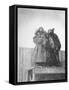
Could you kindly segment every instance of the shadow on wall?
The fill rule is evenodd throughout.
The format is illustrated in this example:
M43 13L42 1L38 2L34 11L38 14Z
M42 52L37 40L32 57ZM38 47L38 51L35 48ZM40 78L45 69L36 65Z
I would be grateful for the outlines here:
M18 48L18 82L22 82L25 81L23 82L27 81L28 73L27 72L30 68L31 70L32 64L32 60L31 60L33 52L34 49L32 48ZM60 61L64 67L65 63L65 51L60 51L59 54ZM34 60L34 62L35 62L35 61Z

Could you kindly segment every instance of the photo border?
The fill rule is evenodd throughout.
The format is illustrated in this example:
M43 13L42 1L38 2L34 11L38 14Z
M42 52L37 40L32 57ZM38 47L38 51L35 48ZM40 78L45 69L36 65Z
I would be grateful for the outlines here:
M14 32L15 37L14 44L15 48L14 46L15 51L14 49L15 53L15 63L16 67L15 65L15 72L16 70L15 75L15 85L19 85L30 84L37 84L46 83L50 83L63 82L67 82L67 8L59 7L50 7L46 6L48 7L44 6L39 6L25 5L14 5L15 9L14 12L15 10L15 23L14 21L15 27L15 34ZM33 81L29 82L31 81L27 82L17 82L18 74L17 75L18 71L17 73L18 69L17 65L18 63L18 8L24 8L35 9L39 9L48 10L46 9L51 10L58 10L65 11L65 79L59 80L55 80L41 81Z

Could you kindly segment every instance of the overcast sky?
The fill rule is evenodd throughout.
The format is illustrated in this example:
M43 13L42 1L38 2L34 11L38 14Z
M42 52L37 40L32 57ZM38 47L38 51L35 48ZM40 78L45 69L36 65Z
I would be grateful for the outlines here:
M36 30L41 26L45 29L44 30L48 31L48 29L53 28L55 28L55 32L58 36L60 40L61 44L61 49L64 50L65 50L65 11L53 10L45 10L47 9L44 10L40 9L36 9L22 8L18 8L18 47L22 47L33 48L35 47L35 44L33 42L33 37Z

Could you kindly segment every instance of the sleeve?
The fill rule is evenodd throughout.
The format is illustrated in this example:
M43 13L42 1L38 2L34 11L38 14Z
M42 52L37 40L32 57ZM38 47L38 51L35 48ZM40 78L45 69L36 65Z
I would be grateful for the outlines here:
M61 46L60 40L59 39L57 35L55 33L55 38L54 36L55 40L56 43L55 44L57 49L60 50Z

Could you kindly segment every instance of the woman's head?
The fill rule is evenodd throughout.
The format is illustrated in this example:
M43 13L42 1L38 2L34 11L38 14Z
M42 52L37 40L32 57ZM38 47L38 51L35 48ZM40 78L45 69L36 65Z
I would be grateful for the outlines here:
M45 33L44 28L43 27L39 27L35 33L35 35L40 35L44 33Z
M49 29L48 31L49 35L50 33L54 33L55 28L51 28L53 29Z
M36 31L35 35L37 39L36 40L37 43L42 45L43 43L44 42L45 42L47 38L46 35L46 31L44 31L43 27L38 27L40 28Z

